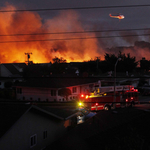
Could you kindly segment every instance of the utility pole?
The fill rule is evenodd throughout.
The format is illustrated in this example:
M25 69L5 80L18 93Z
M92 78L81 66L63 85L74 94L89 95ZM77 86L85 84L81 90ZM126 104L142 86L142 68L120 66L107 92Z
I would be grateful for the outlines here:
M115 64L114 69L114 110L116 107L116 68L118 61L122 60L120 59L122 58L118 58Z
M27 54L27 60L29 66L29 63L30 55L33 53L25 53L26 56Z

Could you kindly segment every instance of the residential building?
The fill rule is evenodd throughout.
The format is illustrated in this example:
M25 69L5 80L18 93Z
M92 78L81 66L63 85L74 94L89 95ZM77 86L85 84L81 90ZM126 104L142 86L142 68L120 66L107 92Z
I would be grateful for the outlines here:
M23 78L22 77L23 68L27 65L24 63L3 63L5 64L0 64L0 87L1 89L5 88L5 83L7 82L11 82L13 83L17 81L22 81Z
M5 64L0 64L0 77L18 77L22 76L23 68L27 65L24 63L3 63Z
M29 79L25 82L20 83L16 85L15 84L16 92L16 97L18 100L37 101L45 101L49 102L56 101L60 101L60 102L68 100L69 101L76 100L81 93L90 90L88 89L93 89L96 87L100 86L100 80L97 78L83 78L79 77L69 78L59 78L46 77L48 78L42 77L44 78L33 78ZM60 96L58 93L59 90L63 88L67 88L70 89L71 93L67 98L64 96Z
M0 115L1 119L0 126L1 126L0 131L0 149L3 150L27 150L31 149L38 150L44 149L46 146L60 138L61 136L65 134L70 126L73 125L73 120L75 120L76 116L76 112L70 111L64 111L60 109L58 110L50 108L47 108L24 104L12 103L14 104L6 104L6 103L0 105Z

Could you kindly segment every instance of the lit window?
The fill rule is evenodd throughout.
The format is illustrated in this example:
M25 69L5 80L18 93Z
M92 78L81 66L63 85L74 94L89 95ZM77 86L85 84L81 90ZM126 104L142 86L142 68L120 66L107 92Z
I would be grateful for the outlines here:
M36 145L37 143L37 135L36 134L30 137L30 147L32 147Z

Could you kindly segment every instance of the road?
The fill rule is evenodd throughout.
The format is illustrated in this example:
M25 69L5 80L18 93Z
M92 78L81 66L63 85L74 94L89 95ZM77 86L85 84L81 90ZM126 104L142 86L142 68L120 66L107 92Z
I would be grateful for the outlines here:
M135 106L136 108L148 111L150 110L150 96L139 96L139 104L136 104Z

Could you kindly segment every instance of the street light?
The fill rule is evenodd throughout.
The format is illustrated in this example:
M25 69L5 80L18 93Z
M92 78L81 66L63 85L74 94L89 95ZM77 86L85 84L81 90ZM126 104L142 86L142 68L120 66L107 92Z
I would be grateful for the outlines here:
M115 105L116 99L116 88L115 90L116 86L116 67L119 60L120 62L121 58L118 58L115 64L114 69L114 110L116 107L116 103Z

